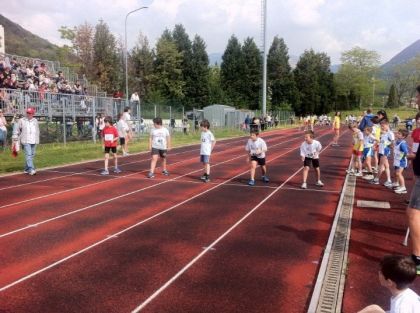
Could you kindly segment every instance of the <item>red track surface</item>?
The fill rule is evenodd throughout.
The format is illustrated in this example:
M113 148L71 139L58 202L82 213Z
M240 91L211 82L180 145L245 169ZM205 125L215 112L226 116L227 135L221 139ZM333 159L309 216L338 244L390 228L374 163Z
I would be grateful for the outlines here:
M377 304L389 311L390 295L385 287L380 286L378 278L379 263L384 255L393 254L410 255L409 247L404 247L402 243L406 233L407 221L405 213L406 205L405 200L410 198L411 188L413 183L411 166L405 171L406 185L409 192L405 195L398 195L383 186L371 185L362 179L357 179L357 184L353 214L349 256L349 266L346 284L343 312L348 313L356 312L369 304ZM363 208L357 207L357 200L380 201L390 202L391 209ZM420 294L420 280L416 279L412 288ZM381 182L386 179L384 173Z
M149 180L144 178L149 165L149 156L145 154L121 159L124 172L117 177L101 177L97 175L103 162L95 162L42 171L35 178L22 175L3 177L0 185L0 312L97 312L130 312L147 300L151 300L144 308L144 312L304 312L307 307L324 247L326 243L344 178L344 172L348 163L348 149L327 147L321 157L322 178L325 184L324 189L316 188L311 173L308 190L300 190L301 178L301 163L297 149L302 141L302 134L291 130L263 134L269 146L268 165L271 182L267 186L260 182L254 188L246 186L248 170L243 149L246 138L218 142L213 156L212 181L209 185L198 180L203 168L198 162L198 146L171 150L169 161L171 176ZM325 147L331 141L332 135L329 129L319 131L318 138ZM172 279L159 293L154 293Z

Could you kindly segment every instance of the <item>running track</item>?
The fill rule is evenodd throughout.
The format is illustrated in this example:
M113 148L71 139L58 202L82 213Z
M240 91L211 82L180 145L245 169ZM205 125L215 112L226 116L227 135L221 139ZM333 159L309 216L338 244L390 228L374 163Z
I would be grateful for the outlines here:
M302 133L295 130L274 131L262 134L269 147L268 160L270 184L257 183L256 187L247 187L248 173L244 150L245 138L230 139L218 142L212 156L212 182L206 184L201 182L202 167L198 160L199 146L190 146L174 149L169 153L169 178L158 174L153 180L144 178L150 163L148 153L121 158L122 174L105 177L98 175L103 161L93 162L40 171L37 176L14 175L0 178L0 312L239 312L304 312L308 305L323 249L326 243L344 179L344 173L349 161L348 148L328 146L332 138L331 129L318 129L317 137L325 147L320 158L324 188L315 187L313 174L309 177L309 190L301 190L301 162L298 149L303 139ZM350 134L345 131L342 140L350 141Z

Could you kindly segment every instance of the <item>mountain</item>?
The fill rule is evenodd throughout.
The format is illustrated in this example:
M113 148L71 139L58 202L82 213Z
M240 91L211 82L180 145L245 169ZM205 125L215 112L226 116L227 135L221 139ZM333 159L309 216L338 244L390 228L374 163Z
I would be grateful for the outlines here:
M385 72L389 71L389 70L398 65L401 65L406 63L417 56L420 55L420 40L418 40L400 52L392 58L388 62L381 66L381 69Z
M216 65L216 64L220 66L222 62L222 53L210 53L209 56L209 64L212 65Z
M5 36L5 49L6 53L49 60L58 60L60 53L59 47L42 38L31 33L30 31L26 30L19 25L13 22L0 14L0 25L4 26Z

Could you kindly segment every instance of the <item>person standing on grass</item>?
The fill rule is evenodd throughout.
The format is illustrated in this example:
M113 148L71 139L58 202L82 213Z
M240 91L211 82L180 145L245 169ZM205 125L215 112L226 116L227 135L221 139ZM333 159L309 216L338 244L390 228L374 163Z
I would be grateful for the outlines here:
M409 257L396 255L389 255L384 257L381 261L379 273L379 281L382 286L389 290L391 294L389 313L416 313L420 312L420 296L409 287L416 278L416 267L414 262ZM369 305L357 313L386 313L379 305Z
M0 108L0 148L4 149L6 147L7 143L7 122L3 114L3 112Z
M268 184L269 180L267 173L265 154L267 151L267 146L264 140L259 137L259 132L255 130L251 130L250 137L247 142L245 149L248 153L247 160L251 162L250 175L250 179L248 183L249 186L255 186L255 173L257 165L260 165L262 173L262 181Z
M407 159L408 151L408 147L407 143L405 139L406 139L408 135L408 131L404 129L400 129L396 134L397 139L395 143L394 152L394 161L395 177L395 181L393 184L394 192L398 194L406 194L407 192L405 185L405 180L403 174L404 169L407 167L408 163Z
M213 149L216 143L215 137L209 129L210 125L209 121L205 119L205 120L201 121L200 125L201 129L201 139L200 156L200 160L204 166L204 173L202 177L201 175L201 179L205 182L210 182L210 156Z
M125 156L129 155L127 151L127 143L126 139L128 135L129 129L129 127L123 117L123 114L121 113L118 114L118 118L117 127L118 133L121 149L123 153L123 156Z
M303 182L301 186L302 189L307 189L307 179L311 163L317 174L317 180L316 185L321 187L325 186L324 185L320 178L321 174L320 175L319 155L322 149L322 146L320 142L314 139L314 132L308 129L305 133L304 141L300 148L300 155L304 163L303 176Z
M341 124L340 117L340 112L336 112L334 118L333 125L332 123L332 128L334 132L334 136L332 146L339 146L338 141L340 134L340 128Z
M36 174L36 169L34 163L34 159L36 151L36 147L40 141L40 133L38 121L34 116L35 112L35 108L29 107L26 111L26 117L19 120L16 128L14 126L13 137L14 140L20 140L25 154L25 165L24 172L32 176Z
M104 119L105 126L103 130L103 137L105 157L104 164L104 169L101 173L101 175L109 175L108 165L109 159L109 153L112 152L114 159L114 173L121 173L121 171L118 167L117 144L119 136L116 128L112 124L112 118L109 116Z
M415 176L415 183L412 190L409 204L406 212L407 214L410 233L412 258L416 264L417 270L417 274L420 275L420 149L418 149L418 145L413 146L413 153L407 157L412 160L414 174ZM416 102L420 107L420 84L416 89ZM420 112L416 116L416 121L420 121Z
M126 152L128 153L128 143L132 140L133 136L133 122L131 116L131 110L129 107L125 107L123 115L123 117L129 128L129 130L128 134L126 138L126 148L127 148Z
M171 149L171 141L170 134L167 128L162 126L162 120L159 116L153 119L154 127L150 132L149 143L149 150L151 150L151 155L152 155L150 171L147 176L149 178L153 178L158 158L160 157L162 160L162 174L169 177L169 173L167 169L167 151Z

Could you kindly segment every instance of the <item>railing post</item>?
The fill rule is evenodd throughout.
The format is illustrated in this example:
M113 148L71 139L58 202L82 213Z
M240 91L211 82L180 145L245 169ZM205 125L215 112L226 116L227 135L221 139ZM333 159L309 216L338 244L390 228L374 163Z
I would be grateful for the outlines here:
M154 116L156 119L157 115L157 108L155 104L154 106Z
M65 110L65 101L66 103L64 96L61 100L62 104L63 118L63 135L64 145L66 145L66 127Z
M92 99L92 125L93 123L92 132L93 141L96 145L96 135L97 137L96 130L96 97L95 97L93 98Z

